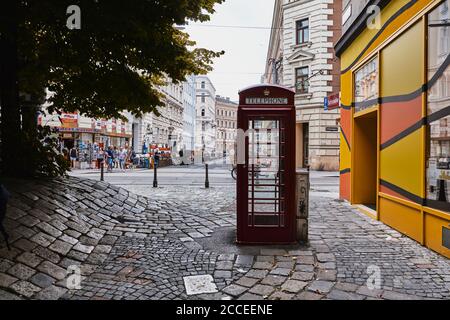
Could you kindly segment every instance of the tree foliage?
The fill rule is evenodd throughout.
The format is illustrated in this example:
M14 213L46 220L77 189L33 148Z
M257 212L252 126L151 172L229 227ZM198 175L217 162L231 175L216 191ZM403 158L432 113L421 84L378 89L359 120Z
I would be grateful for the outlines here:
M87 116L97 118L120 118L122 110L128 110L138 116L150 112L154 112L158 106L162 106L161 96L156 87L166 75L176 82L183 81L188 74L204 74L211 70L213 61L223 53L200 48L194 48L195 42L189 39L189 35L175 27L184 25L191 21L206 22L214 11L214 6L225 0L43 0L1 0L16 8L18 69L18 91L33 96L40 94L44 87L53 93L48 102L48 112L58 111L79 112ZM70 5L78 5L81 10L81 30L70 30L66 25L68 16L67 9ZM2 101L2 109L9 110L8 117L14 115L10 101ZM7 12L0 13L2 21L13 20ZM3 23L0 37L11 36L5 28ZM2 128L2 138L9 134L7 129Z
M52 109L63 109L67 111L78 111L92 117L119 117L121 111L125 109L138 115L154 111L155 107L161 105L160 96L154 85L166 74L174 81L183 81L188 74L202 74L211 70L212 60L221 54L207 50L191 48L195 43L182 31L173 26L184 25L189 21L207 21L214 10L214 5L224 0L79 0L37 0L35 1L21 1L23 17L19 35L23 37L19 43L19 51L23 57L23 67L20 76L26 92L44 86L54 93L50 101ZM70 30L66 27L67 7L74 4L81 8L81 30Z

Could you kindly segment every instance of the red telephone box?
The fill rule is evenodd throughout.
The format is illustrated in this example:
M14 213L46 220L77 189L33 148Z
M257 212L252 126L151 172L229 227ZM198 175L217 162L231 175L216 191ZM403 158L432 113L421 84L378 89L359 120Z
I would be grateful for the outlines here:
M295 92L284 87L272 85L256 85L240 91L240 102L238 110L237 168L237 242L244 244L259 244L292 243L296 241L295 185L296 181L295 160L296 134L295 130L296 116L294 101Z

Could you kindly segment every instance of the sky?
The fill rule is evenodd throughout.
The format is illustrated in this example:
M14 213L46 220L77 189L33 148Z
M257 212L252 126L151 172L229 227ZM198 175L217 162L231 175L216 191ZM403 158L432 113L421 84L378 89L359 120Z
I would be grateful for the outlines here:
M190 35L192 40L197 41L197 47L201 47L216 51L224 50L225 54L214 62L214 71L208 75L216 88L216 94L225 97L229 97L234 101L238 101L238 91L250 85L259 84L264 73L274 6L274 0L226 0L222 5L216 5L216 13L211 16L211 20L205 23L191 22L185 31ZM252 28L235 28L235 26L244 27Z

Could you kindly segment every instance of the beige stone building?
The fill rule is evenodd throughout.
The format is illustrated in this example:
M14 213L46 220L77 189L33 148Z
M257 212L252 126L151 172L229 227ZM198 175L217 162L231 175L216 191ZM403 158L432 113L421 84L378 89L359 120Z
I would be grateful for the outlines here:
M237 117L238 104L230 100L230 98L220 97L222 96L216 96L216 123L217 127L216 134L216 155L219 157L226 156L230 154L230 150L234 150L235 138L236 140Z
M305 167L309 166L314 170L330 170L337 171L339 167L339 128L337 122L339 115L338 110L324 111L324 102L325 98L339 93L339 65L334 53L333 44L341 36L342 22L342 1L324 0L297 1L293 0L276 0L264 79L265 83L277 84L294 89L296 93L295 102L297 111L296 120L297 143L296 158L297 167Z

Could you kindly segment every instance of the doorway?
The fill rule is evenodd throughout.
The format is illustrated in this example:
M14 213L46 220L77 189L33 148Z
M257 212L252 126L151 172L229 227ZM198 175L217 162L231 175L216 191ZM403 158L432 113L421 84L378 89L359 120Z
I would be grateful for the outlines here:
M354 155L353 172L353 198L352 203L362 205L376 212L377 194L377 169L378 165L377 154L377 109L372 112L356 117L354 121L354 144L353 151Z

